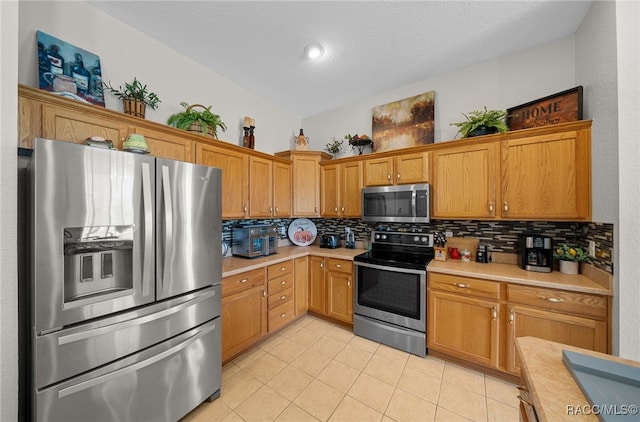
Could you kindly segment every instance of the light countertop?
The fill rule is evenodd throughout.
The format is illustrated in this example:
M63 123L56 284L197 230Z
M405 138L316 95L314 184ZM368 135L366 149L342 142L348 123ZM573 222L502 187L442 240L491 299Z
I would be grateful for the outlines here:
M599 420L595 414L577 416L572 409L580 408L588 410L589 403L573 376L563 362L562 351L568 350L611 361L640 367L640 362L570 346L533 337L521 337L516 339L516 346L521 359L521 370L534 403L537 414L540 421L554 421Z
M222 276L225 277L235 275L244 272L304 256L311 255L348 260L352 261L355 256L367 251L364 249L355 249L339 248L333 249L321 248L316 245L302 247L298 246L289 246L279 247L277 254L264 257L249 259L238 257L224 257L222 260Z
M549 273L542 273L523 270L517 265L512 264L492 263L483 264L471 261L465 262L458 260L437 261L433 259L427 267L429 272L440 273L478 278L482 279L558 289L610 296L613 294L612 290L588 277L582 274L574 275L563 274L558 271L553 271Z

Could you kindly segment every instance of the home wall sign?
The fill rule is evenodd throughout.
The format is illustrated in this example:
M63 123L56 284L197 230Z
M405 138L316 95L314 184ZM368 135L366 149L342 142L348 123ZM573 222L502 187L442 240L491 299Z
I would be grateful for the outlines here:
M434 139L434 102L435 92L431 91L419 95L376 107L372 111L372 137L377 152L433 143Z
M508 116L506 122L511 130L525 129L574 121L582 120L583 108L582 109L583 89L582 85L572 89L564 91L515 107L507 109Z
M45 33L41 31L37 31L39 82L39 88L53 93L80 101L85 101L100 106L105 107L100 61L99 56Z

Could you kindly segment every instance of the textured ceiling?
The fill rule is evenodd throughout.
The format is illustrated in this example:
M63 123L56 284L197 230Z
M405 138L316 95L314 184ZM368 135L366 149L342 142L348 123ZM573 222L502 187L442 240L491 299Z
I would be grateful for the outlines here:
M90 1L91 4L117 19L132 26L243 87L302 118L344 105L364 97L430 78L574 34L593 1L137 1ZM320 60L312 61L302 56L305 45L315 42L323 43L326 53Z

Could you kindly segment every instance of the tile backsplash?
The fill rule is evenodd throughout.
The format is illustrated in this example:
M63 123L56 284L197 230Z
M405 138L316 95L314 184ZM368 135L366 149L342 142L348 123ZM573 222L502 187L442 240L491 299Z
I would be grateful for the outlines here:
M518 235L525 232L531 232L552 237L554 241L554 245L562 243L571 243L581 247L586 250L590 240L595 242L596 248L596 257L591 259L590 263L602 270L613 274L613 224L605 223L508 221L444 220L434 220L429 224L386 223L382 224L364 222L358 219L327 219L315 218L311 219L316 225L318 234L331 233L338 233L344 239L345 228L349 227L355 232L356 240L364 241L365 237L373 230L381 229L395 231L401 230L430 233L451 231L455 237L474 237L490 245L492 251L507 253L516 253ZM285 219L253 220L223 220L223 241L231 242L231 227L235 225L266 224L273 224L279 227L284 227L284 235L280 234L280 238L284 239L288 238L287 231L289 225L294 219Z

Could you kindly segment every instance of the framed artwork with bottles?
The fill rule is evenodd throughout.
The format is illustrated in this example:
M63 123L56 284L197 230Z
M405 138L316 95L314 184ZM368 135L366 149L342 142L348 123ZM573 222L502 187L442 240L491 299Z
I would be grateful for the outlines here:
M99 56L41 31L37 31L38 62L39 76L39 88L59 95L105 107L100 60Z

